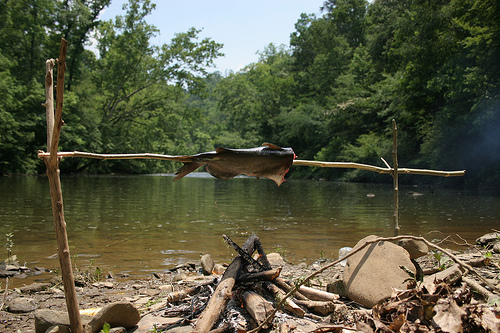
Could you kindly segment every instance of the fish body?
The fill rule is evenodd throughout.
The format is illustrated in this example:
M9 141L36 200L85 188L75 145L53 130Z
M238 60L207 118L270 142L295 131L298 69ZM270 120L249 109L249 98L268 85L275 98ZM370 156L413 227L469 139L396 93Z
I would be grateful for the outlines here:
M282 148L272 144L266 143L261 147L246 149L235 149L219 148L215 151L207 152L189 156L192 161L184 164L178 171L174 180L175 181L194 171L200 167L207 165L207 171L213 176L219 179L231 179L238 175L243 174L259 178L264 177L275 181L278 186L282 184L285 175L292 164L296 156L291 148Z

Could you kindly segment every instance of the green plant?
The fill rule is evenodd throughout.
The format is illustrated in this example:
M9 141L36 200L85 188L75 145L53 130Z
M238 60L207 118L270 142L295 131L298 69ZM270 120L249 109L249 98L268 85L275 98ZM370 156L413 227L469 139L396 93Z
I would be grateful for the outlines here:
M109 333L111 328L110 324L106 322L105 322L101 331L99 332L104 333Z
M94 260L89 260L89 264L87 268L88 269L83 270L78 268L76 265L76 259L75 262L75 270L83 281L83 282L92 284L93 283L100 282L103 277L103 276L102 272L100 268L94 264Z
M12 233L7 233L6 235L5 233L6 239L5 248L7 249L8 257L11 257L12 253L12 249L14 245L13 238L14 234Z
M285 249L280 245L276 245L275 250L275 252L281 255L283 259L285 259L287 254Z
M417 287L418 289L423 282L423 274L416 274L411 270L407 267L402 265L398 267L408 274L409 278L408 278L403 281L403 283L410 282L411 285Z
M446 267L447 269L447 264L450 260L448 256L442 255L444 254L440 251L432 251L433 256L436 260L437 262L437 266L439 270L444 270Z

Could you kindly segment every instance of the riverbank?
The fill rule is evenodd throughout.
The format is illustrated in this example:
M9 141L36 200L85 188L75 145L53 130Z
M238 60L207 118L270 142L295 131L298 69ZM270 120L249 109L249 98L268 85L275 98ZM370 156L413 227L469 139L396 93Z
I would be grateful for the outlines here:
M453 333L459 326L465 332L471 332L482 327L486 332L500 329L500 315L499 300L491 299L477 291L471 282L483 283L472 274L456 269L452 279L443 278L437 283L437 275L447 271L453 271L453 264L445 253L430 252L417 259L418 264L431 280L435 288L424 284L417 284L414 289L404 292L394 292L393 298L380 303L372 308L361 305L342 295L338 288L346 267L339 262L308 281L308 287L337 295L324 306L331 309L325 312L302 305L304 316L292 314L288 311L276 313L273 330L283 332L311 332L322 328L337 332L352 331L369 332L382 324L386 329L398 331L404 324L409 328L439 332L444 329L435 326L437 316L446 314L448 320L454 322ZM172 302L172 294L195 286L210 285L215 288L229 262L221 263L204 274L205 264L199 261L173 267L169 270L152 274L144 279L137 280L130 277L89 270L76 271L75 281L80 309L97 309L116 302L129 302L142 314L139 324L126 332L149 332L152 327L168 329L175 327L180 328L172 323L183 321L184 331L191 331L190 321L194 323L197 319L183 320L187 316L179 309L189 307L195 296ZM50 282L36 283L13 289L6 289L0 298L4 305L0 315L0 332L35 332L35 314L38 309L65 311L66 307L61 280L54 272ZM468 251L455 252L463 262L476 263L474 270L491 283L499 285L498 266L500 254L472 248ZM273 268L280 268L279 276L285 280L297 282L331 264L332 260L321 258L310 264L302 263L294 265L287 262L277 253L268 255ZM236 289L259 290L260 284L238 285ZM453 306L440 311L445 302L453 302ZM367 289L372 289L378 282L372 280ZM431 310L430 318L425 319L426 308ZM424 311L418 319L418 311Z

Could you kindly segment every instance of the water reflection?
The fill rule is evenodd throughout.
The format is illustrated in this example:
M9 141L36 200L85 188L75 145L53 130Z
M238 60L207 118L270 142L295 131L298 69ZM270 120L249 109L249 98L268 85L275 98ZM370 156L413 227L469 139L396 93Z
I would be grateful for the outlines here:
M65 212L71 252L77 265L88 265L90 260L104 270L137 274L164 270L182 262L199 260L201 254L210 253L217 262L230 262L233 251L226 246L221 237L223 232L241 244L250 234L257 234L262 240L267 251L282 250L290 261L314 260L322 255L335 259L339 248L354 245L357 240L369 234L392 236L392 191L390 185L381 185L289 180L279 188L271 181L240 178L229 181L222 181L206 177L187 177L173 184L171 176L148 175L144 176L63 176L62 181ZM422 235L430 239L459 234L472 243L475 238L499 226L500 212L499 197L482 193L463 193L451 190L436 189L433 196L428 188L402 187L400 202L401 233ZM14 233L14 253L23 261L46 267L58 267L57 260L46 258L57 252L52 220L48 183L45 177L1 177L0 184L2 189L0 211L0 236L10 232ZM424 195L409 195L405 193L416 190ZM80 255L99 255L92 258Z

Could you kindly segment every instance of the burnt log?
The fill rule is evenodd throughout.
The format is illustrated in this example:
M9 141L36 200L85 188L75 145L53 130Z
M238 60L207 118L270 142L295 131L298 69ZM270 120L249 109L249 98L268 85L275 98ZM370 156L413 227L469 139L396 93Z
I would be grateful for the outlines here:
M242 294L242 298L243 302L245 308L258 325L260 325L265 322L268 316L272 313L274 309L272 303L267 300L262 296L255 292L251 291L247 291ZM268 323L263 325L264 330L265 329L269 328L272 323Z

